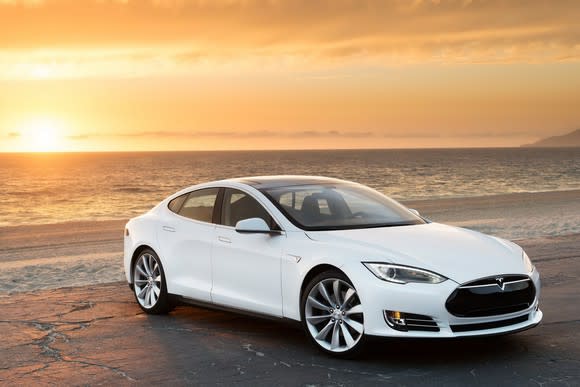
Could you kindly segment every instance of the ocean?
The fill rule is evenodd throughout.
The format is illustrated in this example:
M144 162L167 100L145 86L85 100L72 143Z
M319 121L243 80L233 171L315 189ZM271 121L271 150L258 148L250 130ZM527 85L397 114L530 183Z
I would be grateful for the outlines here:
M67 221L126 219L146 211L168 195L184 187L206 181L234 177L257 175L288 174L322 175L356 181L370 186L398 200L429 199L483 196L508 193L556 191L580 189L580 148L544 149L524 148L496 149L333 150L303 151L160 152L130 153L0 154L0 226L57 223Z

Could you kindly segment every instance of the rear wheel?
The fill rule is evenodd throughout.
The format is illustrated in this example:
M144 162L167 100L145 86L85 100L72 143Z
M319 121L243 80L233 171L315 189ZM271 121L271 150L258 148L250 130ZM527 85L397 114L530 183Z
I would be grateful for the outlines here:
M134 293L137 301L142 310L150 314L163 314L167 313L172 309L167 290L165 276L161 262L156 253L150 249L143 250L135 261L133 268Z
M325 352L336 356L349 357L359 352L363 345L364 339L364 320L361 301L351 281L341 272L337 270L331 270L322 273L313 278L307 286L302 296L301 307L302 323L309 337L318 348Z

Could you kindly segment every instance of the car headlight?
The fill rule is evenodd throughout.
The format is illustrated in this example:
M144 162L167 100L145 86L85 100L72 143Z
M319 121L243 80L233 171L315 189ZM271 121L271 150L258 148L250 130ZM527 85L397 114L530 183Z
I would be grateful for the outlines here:
M526 252L522 250L522 257L525 268L527 272L528 273L532 273L535 269L535 268L530 259L526 253Z
M443 282L448 279L447 278L438 274L422 269L412 267L393 264L381 263L363 262L364 265L376 276L380 279L390 282L401 284L405 284L410 282L419 283L426 283L435 284Z

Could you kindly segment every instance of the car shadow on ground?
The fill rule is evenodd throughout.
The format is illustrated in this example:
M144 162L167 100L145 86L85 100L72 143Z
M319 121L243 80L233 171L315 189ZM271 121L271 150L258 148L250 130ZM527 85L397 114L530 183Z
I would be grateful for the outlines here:
M429 365L472 364L497 359L498 353L501 353L502 357L507 357L527 351L527 340L515 335L505 335L476 338L421 339L372 338L359 358L361 360L385 361L392 365L396 364L417 366L429 364Z
M162 318L165 324L176 325L185 332L195 332L208 331L225 350L236 350L251 345L256 351L260 351L280 360L297 359L308 359L324 362L344 361L325 354L314 347L299 323L285 320L273 320L189 306L180 306L166 318ZM437 366L480 364L484 362L495 362L499 356L505 360L527 351L531 341L529 337L522 333L514 335L493 336L477 338L445 339L399 339L370 337L363 352L355 358L345 362L363 362L369 365L388 365L396 367L416 367L424 365ZM185 334L183 339L187 341L196 339ZM207 345L211 345L211 338L203 337ZM161 322L157 316L152 316L153 321Z

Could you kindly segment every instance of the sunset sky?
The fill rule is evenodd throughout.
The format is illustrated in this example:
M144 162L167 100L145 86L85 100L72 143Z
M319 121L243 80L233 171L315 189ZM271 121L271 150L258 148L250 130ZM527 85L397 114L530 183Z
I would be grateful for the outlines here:
M349 148L516 146L548 136L562 134L580 128L580 1L534 1L410 1L367 1L141 0L0 0L0 151L84 151Z

